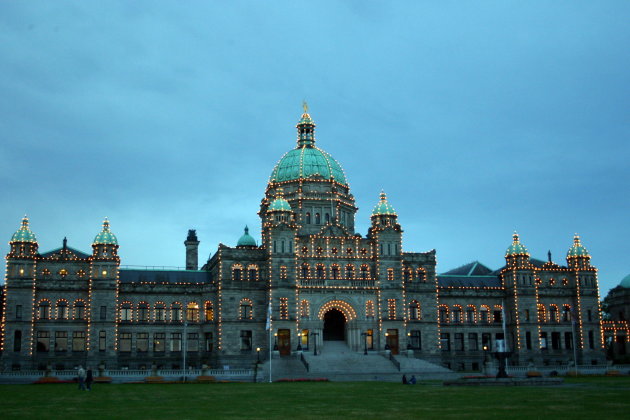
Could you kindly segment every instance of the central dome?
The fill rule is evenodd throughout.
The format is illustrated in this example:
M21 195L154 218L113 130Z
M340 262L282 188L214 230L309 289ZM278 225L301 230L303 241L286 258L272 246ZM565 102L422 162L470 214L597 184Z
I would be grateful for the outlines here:
M314 132L315 124L306 110L296 126L298 130L298 136L297 147L284 155L272 171L269 182L272 183L278 183L303 179L320 176L328 180L334 181L348 187L346 178L342 168L336 160L328 153L316 147L315 146L315 137Z

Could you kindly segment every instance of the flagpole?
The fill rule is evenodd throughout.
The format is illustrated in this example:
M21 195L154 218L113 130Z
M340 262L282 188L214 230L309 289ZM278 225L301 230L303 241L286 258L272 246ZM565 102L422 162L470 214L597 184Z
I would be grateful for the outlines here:
M272 333L271 322L272 309L271 302L270 302L268 307L267 318L266 327L269 332L268 343L269 341L269 383L273 382L272 381L272 354L271 337Z

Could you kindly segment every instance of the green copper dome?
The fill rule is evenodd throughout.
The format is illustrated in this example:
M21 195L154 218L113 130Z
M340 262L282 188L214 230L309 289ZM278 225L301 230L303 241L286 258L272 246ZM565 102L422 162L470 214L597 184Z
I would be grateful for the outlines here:
M106 217L103 223L103 230L98 234L96 236L93 242L93 245L101 244L114 245L118 245L117 239L115 235L110 231L110 227L109 222Z
M580 243L580 239L579 235L576 234L574 237L574 243L572 247L568 250L567 257L590 257L590 256L586 248Z
M620 286L626 288L630 288L630 274L623 278L619 285Z
M371 216L384 215L396 215L394 208L388 203L386 195L383 191L380 195L380 200L374 208Z
M29 221L26 215L22 220L22 224L19 230L16 231L13 235L10 242L20 242L37 243L37 241L34 233L30 230L29 225Z
M513 242L508 248L506 251L506 256L519 255L528 255L529 257L529 253L525 246L521 244L519 239L519 235L515 232L513 236Z
M297 125L298 135L297 147L284 155L272 171L269 182L283 182L309 178L318 175L326 179L334 181L347 186L347 181L343 170L339 164L331 155L315 146L315 124L307 112L305 107L305 111Z
M237 247L244 246L252 246L256 247L257 245L255 239L250 235L249 234L249 230L247 226L245 226L244 230L244 234L240 237L237 243Z
M281 196L277 196L271 203L269 207L268 211L282 211L291 212L292 210L290 205L288 201L282 197Z

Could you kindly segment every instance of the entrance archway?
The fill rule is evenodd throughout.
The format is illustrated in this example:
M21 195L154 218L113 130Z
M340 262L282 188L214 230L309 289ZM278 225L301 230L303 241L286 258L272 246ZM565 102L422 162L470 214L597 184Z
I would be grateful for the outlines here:
M324 314L324 319L323 340L332 341L341 341L345 340L345 323L346 323L344 314L339 310L335 308L332 308Z

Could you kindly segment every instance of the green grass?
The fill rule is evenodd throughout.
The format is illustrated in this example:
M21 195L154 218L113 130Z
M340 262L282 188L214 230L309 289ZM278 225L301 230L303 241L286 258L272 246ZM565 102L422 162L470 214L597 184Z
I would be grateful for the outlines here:
M412 386L379 382L253 384L249 383L189 384L158 384L96 385L91 392L80 392L75 385L0 385L0 415L1 419L18 418L125 418L130 419L147 418L156 419L167 418L184 419L207 418L258 419L281 418L295 419L324 418L364 419L409 418L498 418L510 420L522 418L625 418L630 408L630 377L604 378L568 378L563 386L543 387L444 387L438 382L427 382Z

